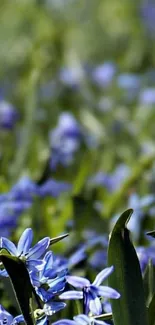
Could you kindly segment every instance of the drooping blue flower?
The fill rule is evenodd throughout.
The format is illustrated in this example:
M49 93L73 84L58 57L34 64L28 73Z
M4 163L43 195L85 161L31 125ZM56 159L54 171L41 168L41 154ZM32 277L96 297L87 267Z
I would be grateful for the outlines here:
M29 270L30 270L42 264L42 260L40 259L45 253L50 244L50 238L46 237L39 241L36 245L31 248L31 246L33 238L33 232L31 228L27 228L22 234L18 242L17 247L8 239L4 237L0 237L0 248L3 248L7 250L10 254L19 258L25 262L28 269Z
M72 187L72 185L66 182L56 181L58 180L52 179L48 179L44 184L40 186L39 191L40 195L43 197L47 196L58 197L61 193L70 191Z
M47 318L51 316L62 309L66 307L66 304L63 302L59 302L53 301L45 304L44 305L42 309L39 309L35 310L34 314L36 321L37 325L48 325L49 323L49 319Z
M53 254L50 250L49 252L47 252L43 260L43 265L41 269L32 271L30 274L32 284L33 284L37 293L41 299L45 302L49 301L50 299L55 297L56 295L60 294L60 292L64 290L66 282L66 276L68 272L67 268L62 270L63 271L57 272L57 271L54 267L54 261Z
M0 100L0 127L6 129L12 129L17 121L19 117L19 113L17 111L13 106L13 105L8 102L4 100Z
M85 314L88 314L90 310L94 315L98 315L101 314L102 310L102 305L100 299L102 297L114 299L119 299L120 295L117 291L107 286L102 286L101 283L112 273L114 269L113 266L111 266L101 271L96 277L92 285L88 279L77 276L67 276L66 281L74 287L82 289L82 291L73 291L75 290L65 292L60 295L60 299L66 299L70 300L75 299L83 299L84 309Z
M21 322L25 322L23 316L21 315L17 316L14 318L11 314L6 311L2 305L0 305L0 322L1 324L14 325L19 324Z

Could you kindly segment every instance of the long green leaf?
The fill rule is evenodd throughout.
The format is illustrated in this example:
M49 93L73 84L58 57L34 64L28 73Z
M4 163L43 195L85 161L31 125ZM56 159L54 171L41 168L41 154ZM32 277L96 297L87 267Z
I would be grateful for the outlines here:
M126 225L133 211L132 209L127 209L120 217L116 223L112 232L109 244L108 255L108 264L114 266L114 271L109 278L109 285L117 290L121 295L120 299L111 301L113 314L114 324L117 325L148 325L147 314L147 310L145 304L143 282L139 262L134 248L129 236L129 232Z
M154 294L150 302L148 309L149 324L150 325L155 325L155 294Z
M2 249L0 253L0 259L9 275L13 288L15 295L21 311L27 324L28 325L34 325L35 323L33 315L32 302L33 288L30 281L29 274L27 270L23 261L16 257L9 255L6 251Z

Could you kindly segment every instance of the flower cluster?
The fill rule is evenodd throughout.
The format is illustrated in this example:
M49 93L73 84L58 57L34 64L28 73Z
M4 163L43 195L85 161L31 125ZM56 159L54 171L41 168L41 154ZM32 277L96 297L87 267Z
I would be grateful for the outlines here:
M15 244L5 237L0 237L0 249L5 251L10 255L20 260L28 271L29 277L34 290L36 299L38 306L34 311L34 316L38 325L44 325L48 324L52 316L66 306L66 303L61 301L62 299L73 300L80 299L82 302L83 314L74 317L74 320L59 320L53 323L54 325L65 324L106 324L105 322L97 319L96 316L100 316L104 311L103 307L104 297L105 299L105 303L107 298L116 299L120 298L120 294L115 290L107 286L101 285L114 270L113 266L106 268L97 275L92 285L88 279L73 275L70 275L67 267L59 267L55 260L53 252L49 248L52 241L48 236L42 239L32 247L33 233L31 228L27 228L21 236L16 247ZM0 313L0 318L4 325L5 321L9 325L18 323L25 320L20 316L14 318L1 306ZM0 269L0 276L8 277L7 269ZM65 287L67 287L70 285L81 290L74 290L66 291ZM75 259L79 262L79 257Z
M58 198L62 193L71 191L72 187L70 183L55 180L54 178L49 179L39 186L36 182L32 181L28 176L23 176L10 190L9 192L0 195L0 231L1 235L8 236L12 230L16 227L20 215L25 211L31 207L36 198L42 199L45 197L51 197Z

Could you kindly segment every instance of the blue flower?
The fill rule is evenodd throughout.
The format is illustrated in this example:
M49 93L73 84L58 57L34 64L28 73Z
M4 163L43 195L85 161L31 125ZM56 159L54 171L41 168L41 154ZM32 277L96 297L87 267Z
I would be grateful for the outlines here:
M143 90L140 94L140 96L139 100L141 105L150 106L151 106L155 104L155 88L147 88Z
M106 188L109 192L112 192L119 189L124 181L129 175L130 171L128 167L124 164L120 164L115 170L112 174L105 173L101 171L99 172L95 175L91 177L88 181L88 185L95 186L102 186Z
M37 325L48 325L49 323L48 317L52 316L54 314L67 306L66 305L64 302L57 302L53 301L45 304L44 303L43 309L39 309L35 310L34 314L36 321Z
M133 91L137 92L140 87L140 83L141 79L138 75L130 73L122 73L124 74L120 74L117 78L117 83L119 87L126 90Z
M136 241L139 237L141 228L141 225L145 215L145 209L146 207L148 212L151 206L155 201L154 195L147 195L141 198L136 194L138 193L132 193L129 198L128 203L128 207L130 208L131 206L134 210L134 212L128 224L128 229L131 231L134 238Z
M72 114L68 113L62 113L59 118L58 125L55 129L50 132L50 145L52 153L51 154L50 165L51 169L55 169L56 168L58 164L63 164L61 165L67 166L73 161L74 155L78 149L79 147L82 133L80 125L78 123Z
M31 248L31 246L33 238L33 232L31 228L27 228L23 233L19 239L17 247L8 239L4 237L0 237L0 248L6 249L10 254L19 258L25 262L28 269L30 270L36 267L37 266L42 264L42 260L39 260L45 253L50 244L50 238L46 237L39 241L36 245Z
M72 186L72 185L66 182L63 182L52 179L48 179L44 184L40 186L39 191L40 195L43 197L48 196L57 197L63 192L67 192L71 190Z
M9 103L4 100L0 100L0 127L4 128L5 129L12 129L17 121L19 116L16 109Z
M21 323L19 322L24 322L24 319L22 315L17 316L14 318L11 314L6 311L2 305L0 305L0 324L15 325Z
M65 292L60 295L60 299L83 299L84 309L85 314L88 314L90 310L94 315L99 315L102 311L102 305L100 299L100 297L102 297L114 299L119 299L120 295L117 291L107 286L101 286L100 284L112 273L114 269L113 266L111 266L101 271L96 277L92 285L88 279L77 276L67 276L66 281L74 287L82 289L82 291L73 291L75 290Z
M60 70L59 77L60 81L65 85L72 88L78 88L80 84L83 79L84 75L82 68L78 66L74 66L72 67L65 67Z
M152 38L154 38L155 28L154 24L155 16L155 5L154 0L149 0L147 1L143 1L142 3L141 10L141 14L143 22L143 24L146 28L148 32L147 35Z
M102 87L106 87L110 86L112 82L116 72L116 66L111 62L105 62L105 63L98 66L93 70L92 74L92 78L95 83L99 86Z
M23 176L12 188L10 192L10 198L13 200L23 200L30 201L34 198L33 197L39 194L39 189L38 185L27 176Z
M98 325L96 324L105 325L109 325L103 321L93 318L95 317L90 317L86 315L82 314L81 315L75 316L72 318L75 320L64 319L54 322L53 325Z
M64 290L66 282L66 275L68 272L67 268L61 271L62 272L57 272L57 271L54 267L54 263L53 254L50 250L49 252L47 252L43 260L43 266L40 271L39 269L38 271L35 270L30 273L30 275L32 283L35 287L35 289L40 298L45 302L49 301L50 299L54 297L62 291Z
M140 246L136 248L137 255L139 259L140 264L142 272L144 272L146 267L150 260L151 260L153 265L155 265L155 246L150 246L146 247Z
M10 201L9 198L9 194L7 195L8 194L0 196L0 235L7 236L9 236L11 230L16 227L17 222L18 218L23 211L31 206L30 202L24 201L19 201L21 202L15 201Z

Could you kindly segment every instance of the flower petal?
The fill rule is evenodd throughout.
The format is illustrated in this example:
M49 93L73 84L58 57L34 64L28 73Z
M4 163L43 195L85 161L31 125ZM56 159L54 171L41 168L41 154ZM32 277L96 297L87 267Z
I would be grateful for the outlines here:
M95 319L94 320L94 324L97 325L95 324L104 325L110 325L110 324L101 320Z
M33 237L33 232L31 228L27 228L22 234L20 238L17 246L18 256L27 254L31 246Z
M66 299L70 300L75 299L82 299L83 297L83 293L82 291L78 291L70 290L72 291L68 291L63 293L58 297L61 299Z
M93 283L93 285L98 286L113 272L114 268L113 266L106 268L99 273L96 277Z
M62 302L49 302L51 303L46 303L44 306L44 311L46 315L50 316L62 309L66 307L66 303Z
M76 325L75 321L66 319L62 319L62 320L57 321L52 324L54 325Z
M44 265L42 261L42 260L37 259L39 260L32 259L27 261L26 260L26 265L30 272L30 270L33 270L38 271L42 270L42 268Z
M53 252L52 251L48 251L46 254L44 260L45 258L46 264L45 262L45 267L44 271L52 268L53 266L53 260L54 262L53 257Z
M46 250L49 246L50 242L50 238L48 237L46 237L44 238L38 242L35 246L30 249L28 255L27 254L28 259L35 259L39 258L44 254Z
M114 289L110 288L112 287L104 286L99 286L97 290L99 296L101 296L107 298L116 299L120 298L120 294Z
M9 276L6 270L4 269L2 270L0 270L0 276L5 277L9 277Z
M102 311L102 305L100 300L97 296L95 299L91 300L90 299L89 307L91 312L95 315L100 315Z
M15 245L8 239L4 237L1 237L0 243L0 247L5 249L12 255L17 256L17 250Z
M87 279L82 277L76 276L67 276L66 279L67 282L76 288L82 288L86 286L90 286L90 281Z
M20 316L16 316L13 320L13 324L17 324L23 322L25 322L23 315L18 315Z
M91 320L90 319L87 315L81 314L82 315L74 316L73 320L74 319L77 325L87 325L91 324Z
M54 298L54 297L53 293L45 290L45 289L41 287L37 288L38 287L35 288L38 295L44 303L45 302L46 302L53 298Z
M29 273L32 285L36 287L39 287L40 285L40 279L37 272L33 271Z

